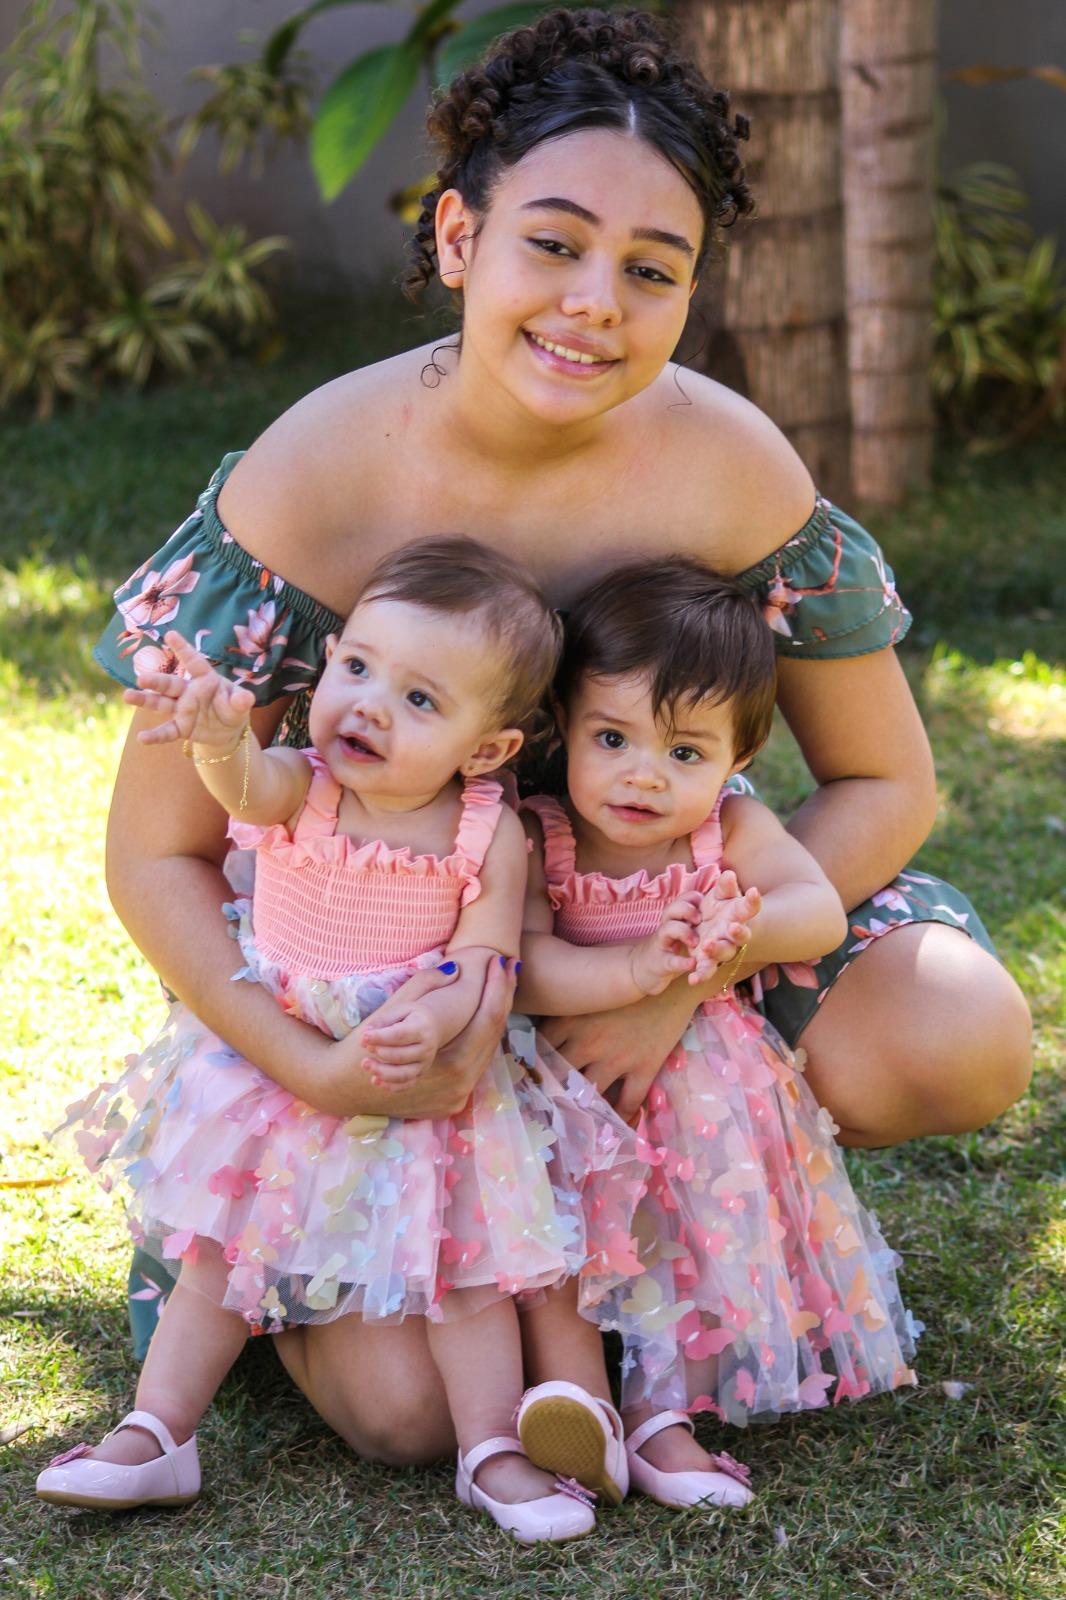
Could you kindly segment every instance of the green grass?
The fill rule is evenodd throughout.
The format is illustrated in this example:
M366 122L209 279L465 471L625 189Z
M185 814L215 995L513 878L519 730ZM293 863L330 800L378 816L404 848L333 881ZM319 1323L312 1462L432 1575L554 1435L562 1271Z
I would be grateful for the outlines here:
M129 1252L119 1206L41 1136L72 1096L145 1038L160 1016L159 990L107 907L102 884L103 819L126 719L87 651L107 612L108 591L185 510L222 451L248 441L281 406L341 364L388 348L369 316L345 329L327 354L312 345L272 369L233 368L210 386L177 386L145 396L107 395L96 412L65 414L44 427L8 420L0 515L0 793L9 840L0 865L0 1182L47 1181L0 1191L4 1268L0 1292L0 1594L24 1597L330 1597L363 1593L399 1600L486 1596L647 1600L1051 1600L1066 1592L1066 1561L1053 1472L1066 1455L1062 1400L1064 1114L1055 1071L1066 1035L1063 918L1065 676L1055 667L1066 462L1048 446L996 462L944 457L936 490L902 515L878 521L903 590L922 610L905 662L931 731L940 769L941 819L920 860L968 888L1035 1008L1039 1067L1032 1094L988 1131L849 1158L858 1184L905 1257L906 1299L929 1326L920 1349L918 1391L758 1430L733 1445L756 1472L760 1493L749 1513L675 1515L635 1499L577 1547L523 1551L455 1505L448 1470L391 1472L354 1460L282 1377L266 1339L251 1344L203 1427L206 1494L186 1512L118 1518L45 1509L32 1498L32 1475L54 1450L103 1430L128 1404L135 1378L125 1327L124 1274ZM803 763L780 730L757 772L762 788L783 807L804 793ZM960 1401L943 1394L947 1378L972 1384Z

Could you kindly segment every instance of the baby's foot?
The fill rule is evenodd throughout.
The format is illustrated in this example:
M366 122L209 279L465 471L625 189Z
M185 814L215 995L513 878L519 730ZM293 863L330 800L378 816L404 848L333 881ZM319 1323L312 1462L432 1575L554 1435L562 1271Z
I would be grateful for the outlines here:
M163 1452L157 1440L147 1430L131 1425L107 1435L90 1451L90 1459L131 1466L139 1465L161 1456ZM179 1444L186 1441L179 1432L174 1437Z
M640 1448L639 1452L642 1458L657 1469L664 1472L701 1471L715 1471L716 1467L713 1458L697 1441L689 1429L681 1425L676 1425L664 1429L647 1440Z
M553 1476L536 1467L523 1456L513 1452L489 1458L476 1469L474 1480L483 1493L504 1504L518 1504L542 1498L556 1492Z

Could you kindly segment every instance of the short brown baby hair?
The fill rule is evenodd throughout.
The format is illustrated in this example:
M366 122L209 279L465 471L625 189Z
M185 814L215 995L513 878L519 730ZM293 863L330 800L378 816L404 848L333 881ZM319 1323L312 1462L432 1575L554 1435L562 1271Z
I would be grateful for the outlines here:
M555 686L556 697L565 709L582 677L648 677L655 717L674 727L679 708L704 700L731 704L736 761L748 762L768 737L776 694L776 662L772 635L753 596L693 558L675 557L664 560L631 562L610 573L582 593L567 616L563 652Z
M471 538L457 535L428 537L412 542L383 558L371 572L358 600L387 599L418 605L439 614L476 615L494 644L499 645L504 663L493 713L502 726L519 727L528 737L543 717L542 706L560 655L562 626L531 574L511 558Z

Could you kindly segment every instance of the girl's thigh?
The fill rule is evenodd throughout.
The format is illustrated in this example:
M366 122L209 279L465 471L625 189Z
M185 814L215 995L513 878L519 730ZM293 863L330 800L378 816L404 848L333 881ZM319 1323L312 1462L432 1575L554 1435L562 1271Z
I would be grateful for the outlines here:
M396 1325L374 1326L351 1314L329 1323L293 1329L274 1337L275 1348L288 1373L324 1421L362 1457L395 1466L427 1464L455 1454L456 1441L440 1377L430 1355L424 1320L413 1316Z
M1027 1087L1031 1069L1031 1023L1024 997L1004 967L982 944L940 921L901 924L871 943L839 973L802 1031L801 1043L807 1057L806 1077L813 1092L841 1127L841 1143L865 1146L888 1145L927 1134L954 1133L980 1128L1011 1105Z

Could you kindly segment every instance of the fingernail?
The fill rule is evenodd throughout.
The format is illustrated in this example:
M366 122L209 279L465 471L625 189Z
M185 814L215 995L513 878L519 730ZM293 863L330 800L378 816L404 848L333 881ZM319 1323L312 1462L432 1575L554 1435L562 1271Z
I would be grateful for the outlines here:
M498 959L501 966L506 968L508 959L505 955L499 955Z
M453 961L448 961L439 965L438 970L444 974L449 975L457 971L457 964Z
M522 963L520 959L515 962L515 973L517 974L521 972L522 968Z

